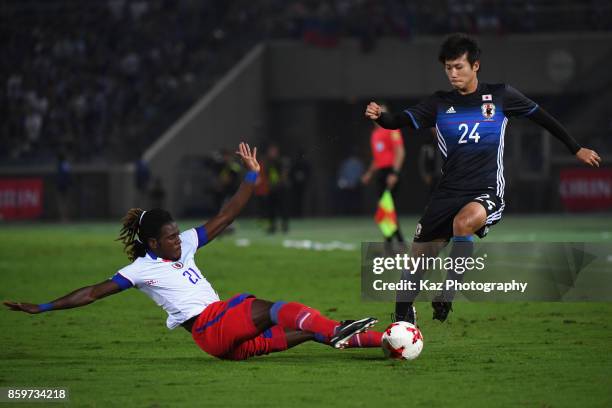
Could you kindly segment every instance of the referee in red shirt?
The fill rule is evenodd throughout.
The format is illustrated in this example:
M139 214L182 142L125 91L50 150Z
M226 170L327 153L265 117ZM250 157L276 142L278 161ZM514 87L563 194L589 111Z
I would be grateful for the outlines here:
M381 197L385 190L389 189L395 204L400 171L405 157L405 152L402 135L399 130L391 130L385 129L376 124L371 134L370 142L373 159L368 169L362 176L362 182L367 185L375 174L376 178L376 190L377 198ZM404 242L398 220L398 227L395 233L390 237L386 238L386 242L391 242L394 237L399 242Z

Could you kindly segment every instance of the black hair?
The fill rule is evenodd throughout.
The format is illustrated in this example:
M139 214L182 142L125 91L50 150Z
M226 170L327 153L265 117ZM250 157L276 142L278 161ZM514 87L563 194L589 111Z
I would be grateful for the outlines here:
M131 208L123 218L120 234L116 241L121 241L124 245L124 251L128 256L128 258L132 261L139 257L145 256L148 247L147 242L149 238L153 238L158 239L163 226L174 221L171 215L168 211L158 208L146 211L140 208Z
M472 67L475 62L480 60L481 50L477 42L472 38L465 34L459 33L448 36L442 44L439 51L438 59L443 65L447 61L456 59L467 53L467 59Z

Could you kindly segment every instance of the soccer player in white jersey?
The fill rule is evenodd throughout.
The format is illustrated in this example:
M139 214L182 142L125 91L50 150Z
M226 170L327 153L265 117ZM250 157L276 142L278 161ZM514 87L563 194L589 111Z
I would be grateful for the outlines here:
M237 152L248 172L236 193L217 215L204 224L181 233L170 214L161 208L148 211L136 208L130 209L124 219L119 239L132 263L121 269L110 279L100 283L78 289L49 303L39 304L5 301L5 305L13 310L34 314L55 310L84 306L104 297L135 287L146 294L168 313L167 326L170 330L181 326L190 332L195 342L206 352L221 359L243 360L253 356L284 350L306 341L313 340L338 348L351 347L380 347L382 332L365 331L377 322L373 317L354 321L337 322L321 315L317 310L295 302L269 302L244 293L222 301L194 262L194 255L197 250L210 242L231 224L249 200L260 168L256 158L256 148L252 151L247 144L241 143Z

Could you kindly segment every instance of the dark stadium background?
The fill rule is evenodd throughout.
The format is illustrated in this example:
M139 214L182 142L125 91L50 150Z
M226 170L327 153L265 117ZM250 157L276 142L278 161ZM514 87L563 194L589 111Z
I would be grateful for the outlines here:
M163 203L178 216L206 216L216 209L212 199L217 174L213 164L223 149L233 149L241 139L262 147L277 142L283 155L294 163L301 159L312 167L311 176L305 188L303 208L306 216L347 215L337 184L337 174L341 161L353 153L367 166L370 123L363 118L364 105L370 100L383 101L398 110L439 89L449 88L435 55L443 35L460 30L478 36L483 49L481 81L511 83L559 118L579 142L600 152L606 168L610 166L612 119L612 25L612 6L606 1L579 2L534 0L413 2L409 1L209 1L115 0L90 2L25 0L2 2L2 24L0 164L3 218L59 219L57 157L61 153L71 165L72 184L65 194L70 204L69 220L118 219L131 205L151 206L150 191L157 184L165 192ZM577 176L593 196L576 198L583 204L571 205L560 197L560 170L579 167L562 145L528 121L514 119L507 132L505 154L507 213L586 211L610 211L611 170ZM432 140L428 133L404 132L407 153L398 208L402 214L419 214L426 202L428 189L422 182L417 163L421 145ZM357 205L350 206L350 213L370 214L375 199L368 190L359 192ZM136 162L143 158L150 172L149 184L139 192L135 182ZM42 180L42 191L29 184L14 184L19 179ZM40 194L41 209L25 208L34 200L28 194Z

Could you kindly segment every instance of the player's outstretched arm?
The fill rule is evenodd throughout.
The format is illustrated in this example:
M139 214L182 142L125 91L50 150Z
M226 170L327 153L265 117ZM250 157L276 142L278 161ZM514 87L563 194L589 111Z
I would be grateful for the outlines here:
M402 113L393 115L393 114L384 111L381 106L374 102L370 102L366 107L365 116L370 119L375 121L377 124L386 129L398 129L404 127L414 127L408 116Z
M122 290L118 284L111 280L107 280L98 284L81 288L74 291L49 303L43 304L34 304L21 302L5 301L2 303L14 311L20 311L32 314L35 314L51 310L67 309L84 306L104 297L120 292Z
M255 186L255 182L260 170L260 166L256 159L257 148L255 147L252 151L249 145L243 142L239 146L238 151L235 153L240 157L247 172L247 174L237 191L233 196L223 207L217 215L204 224L209 242L220 234L226 227L230 225L239 214L247 203L251 196Z
M578 160L592 167L599 167L602 158L593 150L582 147L575 141L564 127L551 115L539 106L536 111L528 117L534 122L545 128L547 130L556 138L560 140L566 146L570 152L576 156Z

